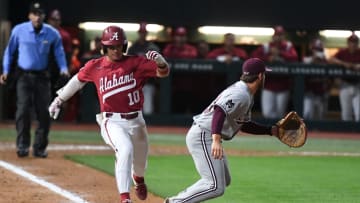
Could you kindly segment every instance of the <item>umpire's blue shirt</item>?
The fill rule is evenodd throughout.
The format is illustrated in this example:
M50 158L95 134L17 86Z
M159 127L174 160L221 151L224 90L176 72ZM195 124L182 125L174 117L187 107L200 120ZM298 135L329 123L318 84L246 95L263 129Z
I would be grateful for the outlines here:
M16 56L15 53L18 52L17 65L21 68L26 71L38 71L45 70L48 65L49 54L54 54L57 63L60 68L61 72L67 71L66 59L62 43L62 40L59 32L48 24L44 23L43 24L42 28L38 34L36 34L33 26L30 20L15 26L11 32L9 42L5 50L3 60L3 74L7 74L9 73L12 62ZM50 53L52 47L55 53Z

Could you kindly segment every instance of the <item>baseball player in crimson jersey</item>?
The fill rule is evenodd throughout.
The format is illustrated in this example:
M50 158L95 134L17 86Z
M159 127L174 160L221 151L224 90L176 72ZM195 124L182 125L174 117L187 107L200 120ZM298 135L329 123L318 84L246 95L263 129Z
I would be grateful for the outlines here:
M144 178L145 171L147 163L148 147L148 142L146 125L142 113L143 101L144 101L142 89L147 79L151 77L166 77L169 73L168 63L158 52L152 51L146 53L146 56L133 56L123 55L127 46L127 42L126 37L122 28L115 26L108 26L103 32L102 38L101 42L105 56L100 58L91 60L85 64L75 76L62 88L58 91L58 95L51 104L49 108L50 116L56 119L62 103L67 100L84 86L88 82L94 83L96 87L100 105L101 113L96 116L101 129L101 134L106 144L110 145L115 152L116 159L115 168L115 175L120 198L122 203L131 203L129 192L132 178L134 180L136 196L143 201L147 196L147 189Z
M255 93L262 88L265 80L265 72L271 69L267 69L263 61L257 58L250 58L243 63L243 73L239 81L236 82L224 90L219 95L201 114L194 116L194 121L186 136L186 143L189 151L195 163L195 166L201 178L195 183L175 196L166 199L164 203L190 203L199 202L218 197L224 194L225 187L229 185L231 178L227 159L222 146L222 140L230 140L240 131L252 134L260 134L277 135L278 129L277 125L267 126L251 121L251 111Z
M290 96L290 91L293 85L291 78L287 75L269 75L267 78L267 82L264 87L262 91L261 98L261 104L263 116L266 118L279 118L284 117L287 109ZM260 58L266 62L271 63L297 62L298 56L297 52L292 43L285 38L285 29L281 26L274 26L274 34L272 37L272 42L266 43L254 50L252 57Z
M341 108L341 119L344 121L360 121L360 82L358 76L350 76L341 78L341 82L339 90L339 100ZM347 39L347 47L339 50L329 59L331 63L339 65L344 67L345 69L355 71L360 71L360 58L359 37L353 32Z

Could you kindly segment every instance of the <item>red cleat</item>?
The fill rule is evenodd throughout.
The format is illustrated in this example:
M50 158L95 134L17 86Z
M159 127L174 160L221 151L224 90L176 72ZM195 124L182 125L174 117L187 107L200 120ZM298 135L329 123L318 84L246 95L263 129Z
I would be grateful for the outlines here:
M147 197L147 187L145 183L141 183L136 185L135 186L135 193L137 197L141 200L145 200Z
M135 193L137 197L141 200L145 200L147 197L147 187L144 181L144 178L142 177L133 176L133 180L135 185Z

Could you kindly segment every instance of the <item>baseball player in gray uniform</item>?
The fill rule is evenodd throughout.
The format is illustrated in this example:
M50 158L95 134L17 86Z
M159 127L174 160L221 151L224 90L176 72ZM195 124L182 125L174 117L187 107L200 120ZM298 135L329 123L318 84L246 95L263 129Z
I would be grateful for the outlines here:
M243 73L239 81L236 82L221 92L215 100L200 114L193 117L194 121L186 136L186 143L201 179L175 196L166 198L165 203L190 203L199 202L224 195L225 187L230 184L231 178L227 159L222 146L222 140L230 140L240 131L252 134L262 134L275 135L278 131L277 125L268 126L256 123L251 120L251 111L255 93L263 87L265 79L265 72L272 71L265 66L263 61L257 58L250 58L244 62L242 69Z

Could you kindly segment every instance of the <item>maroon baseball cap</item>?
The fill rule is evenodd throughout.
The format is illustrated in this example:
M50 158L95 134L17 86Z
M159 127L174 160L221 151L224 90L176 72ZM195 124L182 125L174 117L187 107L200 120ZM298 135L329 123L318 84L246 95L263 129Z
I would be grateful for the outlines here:
M352 33L352 35L348 37L347 41L352 42L358 43L359 41L359 40L358 36L354 33Z
M187 32L186 28L181 26L182 27L177 27L175 30L174 35L183 36L187 34Z
M139 25L139 29L138 32L141 33L146 33L147 32L146 25L147 27L147 23L143 22L142 21Z
M284 28L280 25L276 26L274 28L274 35L280 35L285 34L285 32Z
M258 58L252 58L248 59L244 62L242 68L244 76L245 75L256 75L260 73L272 71L270 68L266 67L265 63L260 59Z

